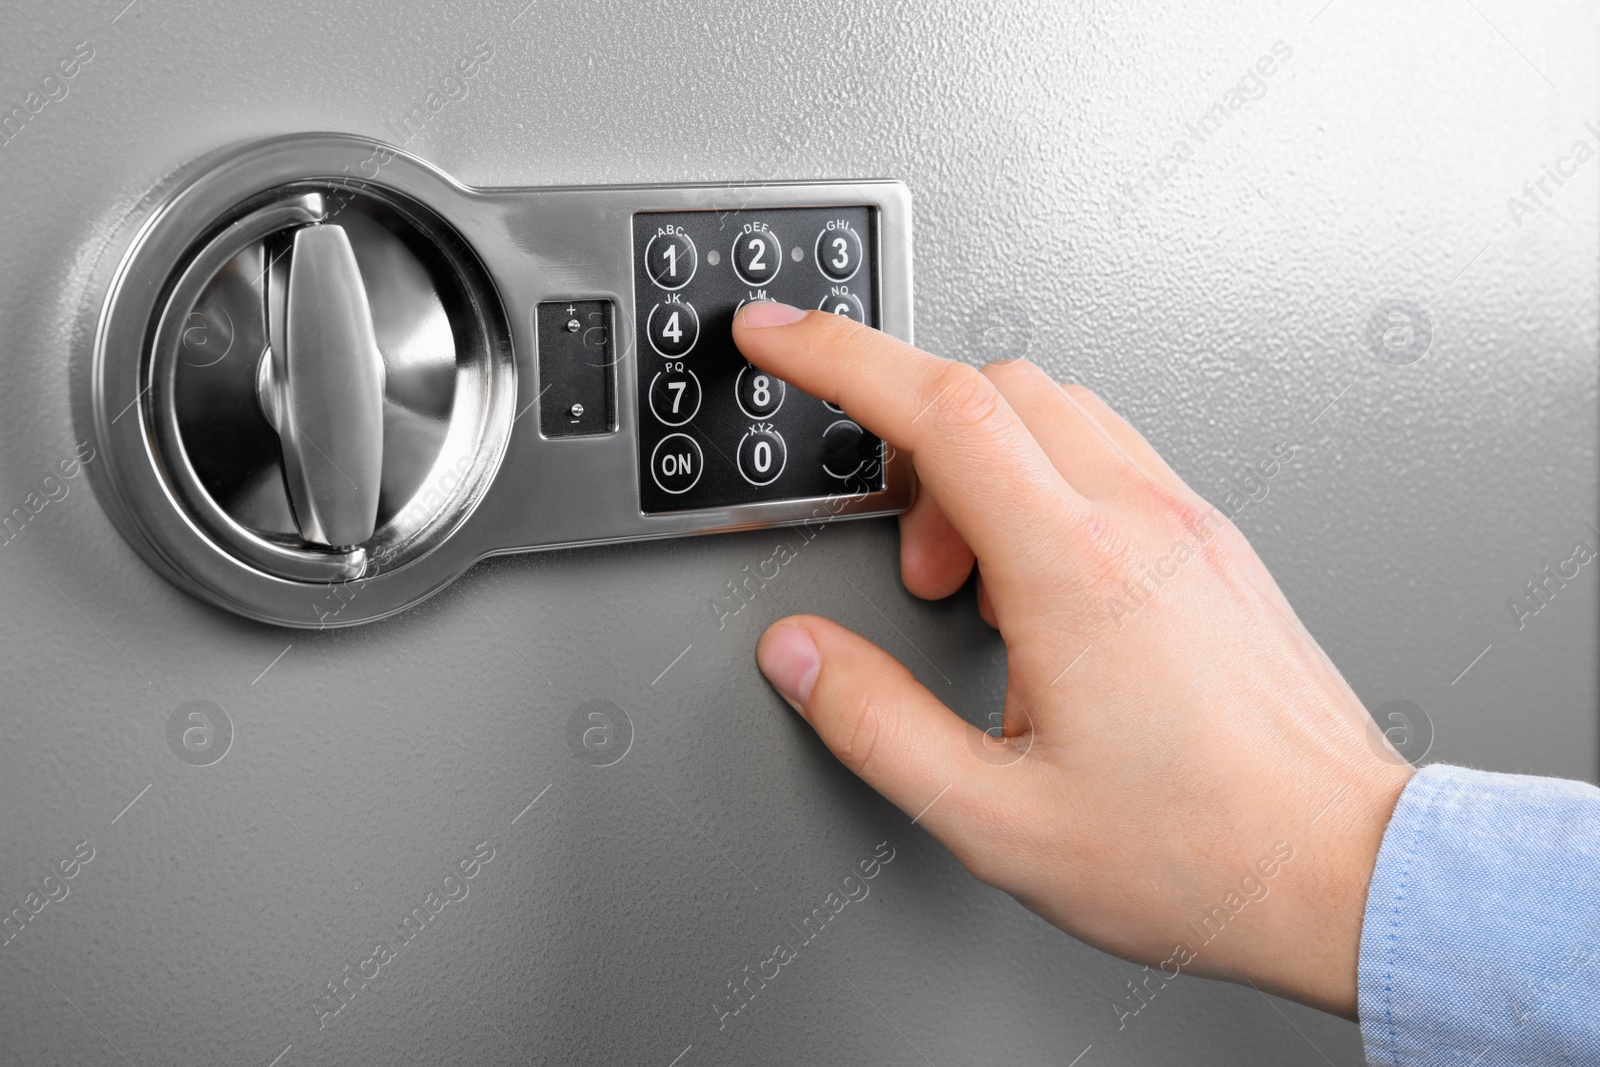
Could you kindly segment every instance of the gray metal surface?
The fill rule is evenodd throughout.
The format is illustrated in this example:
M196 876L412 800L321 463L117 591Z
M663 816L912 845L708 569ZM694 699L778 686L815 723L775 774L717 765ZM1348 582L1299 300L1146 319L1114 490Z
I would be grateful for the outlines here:
M240 138L331 127L396 141L474 186L895 175L917 198L917 328L924 347L973 360L1021 352L1104 393L1252 537L1302 616L1371 707L1406 698L1432 722L1432 758L1592 779L1596 775L1596 574L1589 568L1539 602L1524 587L1595 537L1598 159L1570 155L1597 111L1595 5L1309 3L1161 8L959 5L513 3L480 6L118 1L90 9L13 5L0 41L0 104L25 110L0 148L4 190L0 508L24 510L0 545L0 893L15 908L86 840L94 855L0 954L0 1061L24 1063L673 1063L1064 1063L1094 1064L1359 1062L1356 1028L1239 988L1182 980L1118 1028L1115 1007L1136 969L1077 945L966 875L916 827L843 773L758 678L751 651L763 623L787 610L822 610L875 637L973 718L999 707L1004 658L965 598L924 606L898 589L893 524L871 522L493 559L417 610L355 631L286 634L200 605L144 566L102 513L74 425L68 360L93 252L143 193L185 161ZM883 840L896 851L870 888L719 1034L713 1005ZM322 1030L313 1003L411 912L465 888ZM624 757L607 767L581 740L595 700L613 701L632 722ZM796 547L775 577L753 580L781 537ZM1271 76L1246 77L1277 40L1290 47ZM1207 132L1205 116L1240 84L1239 106ZM1283 442L1296 450L1271 478L1259 465ZM493 848L469 882L446 870Z

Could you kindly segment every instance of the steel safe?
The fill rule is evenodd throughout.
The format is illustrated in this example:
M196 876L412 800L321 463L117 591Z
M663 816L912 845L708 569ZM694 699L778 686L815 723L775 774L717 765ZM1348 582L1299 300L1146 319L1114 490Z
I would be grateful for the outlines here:
M929 1064L1360 1063L1357 1028L1245 988L1183 978L1140 996L1138 968L1078 944L967 874L916 825L841 769L758 675L753 644L768 621L797 610L824 613L875 638L966 717L985 725L1002 704L1005 653L964 594L924 604L899 585L894 513L910 483L847 414L748 375L724 345L731 309L761 290L866 320L972 364L1021 355L1103 394L1251 538L1310 628L1409 758L1595 779L1597 580L1587 571L1519 615L1542 568L1595 541L1600 162L1594 161L1599 15L1591 4L1410 7L1353 1L1153 8L1016 3L349 3L116 0L99 6L10 5L0 51L0 172L4 177L0 497L0 710L0 1061L33 1064ZM735 1018L718 1007L850 872L875 877ZM273 449L286 427L326 425L331 404L351 432L332 448L364 467L337 493L315 449ZM294 359L335 343L358 356L322 377ZM289 312L297 293L330 301L318 314Z

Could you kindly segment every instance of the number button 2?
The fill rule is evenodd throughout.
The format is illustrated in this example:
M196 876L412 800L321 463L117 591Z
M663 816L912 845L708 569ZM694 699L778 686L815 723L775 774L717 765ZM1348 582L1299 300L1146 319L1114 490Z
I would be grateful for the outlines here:
M752 419L764 419L771 416L781 407L786 395L786 383L748 363L736 379L736 397L741 410Z
M778 272L782 262L783 250L781 243L772 231L762 228L765 224L755 223L746 226L734 242L732 253L735 270L742 281L751 286L763 286L771 282Z

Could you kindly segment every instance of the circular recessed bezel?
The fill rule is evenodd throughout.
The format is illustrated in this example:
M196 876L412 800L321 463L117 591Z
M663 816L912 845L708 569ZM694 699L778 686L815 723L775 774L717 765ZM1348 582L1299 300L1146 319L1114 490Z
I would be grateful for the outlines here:
M108 248L103 302L99 303L88 380L87 414L102 460L94 465L111 490L102 497L113 519L150 563L190 594L249 617L282 625L322 628L370 621L404 609L445 585L469 565L476 553L450 540L488 490L509 441L517 389L510 330L493 282L472 248L452 224L425 205L459 198L461 186L423 162L363 137L319 134L273 139L212 154L176 175L131 214ZM306 193L319 193L335 204L343 197L375 197L406 213L423 244L462 282L464 335L456 335L456 396L439 451L415 495L359 547L332 553L242 527L209 496L185 451L173 402L173 377L182 349L163 344L182 302L206 283L198 257L222 257L235 237L243 249L256 234L230 231L236 224L272 232L280 210L290 216L308 213ZM371 182L353 176L377 172Z

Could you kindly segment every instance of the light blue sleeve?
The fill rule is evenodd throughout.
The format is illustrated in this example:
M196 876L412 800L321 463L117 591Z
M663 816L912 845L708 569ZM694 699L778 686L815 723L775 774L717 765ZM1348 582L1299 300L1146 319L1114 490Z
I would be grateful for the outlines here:
M1600 1064L1600 790L1586 783L1433 765L1416 774L1403 793L1383 838L1366 905L1359 960L1359 1015L1368 1062L1409 1067L1497 1067L1501 1065Z

